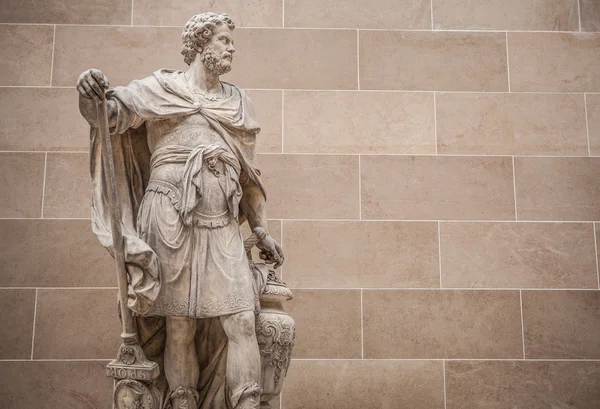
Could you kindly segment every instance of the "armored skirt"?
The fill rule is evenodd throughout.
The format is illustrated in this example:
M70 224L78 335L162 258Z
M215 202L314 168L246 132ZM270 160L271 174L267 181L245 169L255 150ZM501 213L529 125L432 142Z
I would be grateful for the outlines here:
M189 161L178 164L189 177L178 186L170 181L151 178L138 213L138 234L157 254L160 267L160 291L146 316L177 316L197 318L215 317L255 309L256 296L253 287L253 280L236 216L232 210L232 195L242 195L237 179L238 175L234 168L221 159L227 159L229 152L217 151L201 147L193 152L184 152ZM165 152L154 152L152 171L162 166L176 164L177 156L172 150ZM234 201L233 207L238 205L239 201ZM186 203L186 196L191 198Z

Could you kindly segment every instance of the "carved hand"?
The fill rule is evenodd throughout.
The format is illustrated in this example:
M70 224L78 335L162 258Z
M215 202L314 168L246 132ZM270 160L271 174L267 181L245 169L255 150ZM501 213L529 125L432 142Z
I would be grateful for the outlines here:
M261 250L259 254L260 258L268 264L276 263L272 268L276 269L284 263L284 257L281 246L268 234L265 235L256 246Z
M82 73L78 78L76 87L82 97L98 101L104 99L104 93L109 87L109 82L107 77L99 70L92 68Z

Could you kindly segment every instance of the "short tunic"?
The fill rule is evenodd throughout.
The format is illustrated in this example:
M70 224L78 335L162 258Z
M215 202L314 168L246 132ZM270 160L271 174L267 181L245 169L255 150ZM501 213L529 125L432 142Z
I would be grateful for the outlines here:
M239 162L223 142L215 131L211 129L199 113L176 121L147 123L149 144L153 152L152 156L150 180L139 210L137 226L139 235L156 253L159 259L161 288L157 298L146 316L181 316L197 318L215 317L253 309L256 303L252 275L245 252L237 218L241 194Z

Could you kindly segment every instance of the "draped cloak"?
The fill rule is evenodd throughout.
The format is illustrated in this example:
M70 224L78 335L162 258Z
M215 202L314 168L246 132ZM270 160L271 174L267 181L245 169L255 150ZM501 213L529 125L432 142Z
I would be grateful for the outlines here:
M112 100L110 114L117 188L121 212L126 264L128 275L128 306L134 313L142 345L148 358L160 364L162 373L156 383L162 408L168 408L168 386L164 377L163 356L165 337L164 317L146 317L159 293L161 286L160 266L155 251L137 235L137 215L150 175L150 154L146 136L145 121L155 121L197 114L203 115L213 129L217 132L240 163L242 175L240 179L242 186L256 185L266 197L258 169L254 165L256 135L260 130L250 101L243 91L227 83L232 89L231 95L223 100L201 104L193 95L187 86L182 71L163 69L144 79L130 83L127 87L117 87L107 92L107 99ZM225 378L227 339L218 318L200 319L196 339L196 344L201 374L198 386L200 394L200 409L222 409L234 407L242 391L234 391L232 397ZM113 254L106 170L102 164L100 135L97 127L91 126L90 168L93 188L92 207L92 227L100 242ZM241 225L245 217L240 210L236 211ZM241 203L246 198L242 194Z

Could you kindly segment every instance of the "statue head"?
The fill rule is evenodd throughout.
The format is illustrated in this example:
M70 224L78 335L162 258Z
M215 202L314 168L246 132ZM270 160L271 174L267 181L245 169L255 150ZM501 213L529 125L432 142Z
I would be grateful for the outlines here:
M210 71L220 75L230 71L233 54L235 50L233 46L233 39L231 34L236 26L227 14L219 14L208 12L193 16L185 25L182 36L183 48L181 52L184 56L184 60L186 64L190 65L198 58Z

